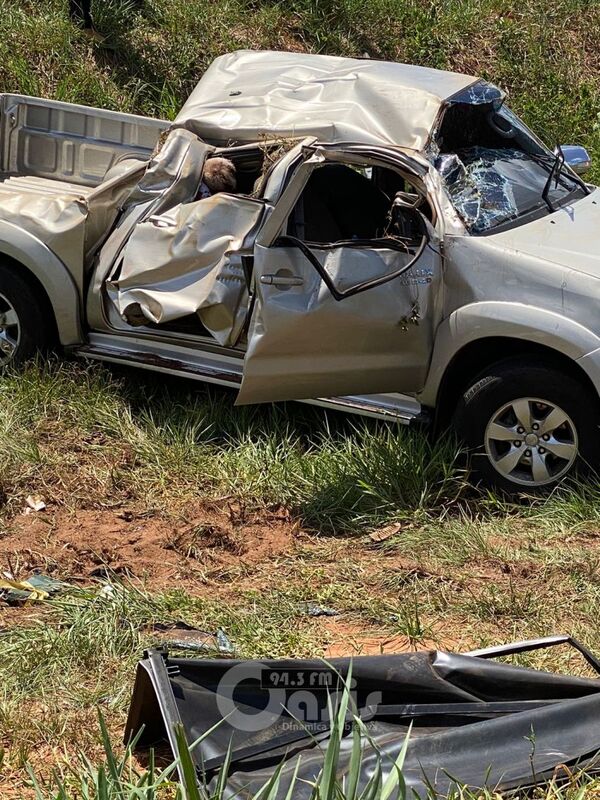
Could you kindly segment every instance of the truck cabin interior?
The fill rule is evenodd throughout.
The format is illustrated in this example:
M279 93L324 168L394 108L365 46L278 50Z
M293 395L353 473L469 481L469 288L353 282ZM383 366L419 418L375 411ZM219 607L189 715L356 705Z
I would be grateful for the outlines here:
M420 245L424 230L422 213L431 220L431 210L425 201L421 202L413 187L395 170L380 166L360 167L337 163L331 163L318 168L312 173L288 221L287 233L316 247L333 246L342 242L366 246L370 244L401 246L408 251L415 250ZM420 210L403 208L394 204L397 194L403 192L412 194Z
M431 221L434 214L425 198L397 171L388 167L337 163L329 163L314 169L288 219L284 234L301 240L315 250L339 246L386 247L402 251L404 259L417 253L427 233L424 218ZM234 194L257 198L261 197L270 169L282 153L275 154L264 146L248 146L216 151L213 157L226 158L235 165L236 188ZM198 314L189 314L178 319L159 324L148 322L147 327L191 335L211 335L205 329ZM415 203L415 208L398 205L395 201L399 192Z
M266 144L262 146L254 145L218 150L213 157L225 158L233 163L235 169L236 193L253 197L259 197L264 186L265 179L273 160L273 154L277 147L276 143L272 145Z
M381 166L362 166L333 163L314 169L289 219L286 233L314 245L331 245L341 242L365 242L389 238L404 239L408 248L418 246L423 234L422 213L430 222L434 216L425 198L418 199L418 194L402 175L393 169ZM219 150L214 156L227 158L235 165L236 185L235 193L260 198L271 168L277 160L273 152L278 146L248 147ZM418 213L393 205L397 194L407 192L414 196Z

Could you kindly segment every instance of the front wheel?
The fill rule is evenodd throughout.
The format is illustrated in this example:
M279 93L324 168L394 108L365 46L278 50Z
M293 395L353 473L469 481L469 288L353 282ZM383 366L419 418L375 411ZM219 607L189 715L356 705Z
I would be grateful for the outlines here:
M501 362L489 368L476 379L461 396L454 417L455 429L471 451L471 463L475 479L511 494L549 490L578 469L588 470L596 465L600 448L600 434L597 398L582 381L549 365L514 360Z

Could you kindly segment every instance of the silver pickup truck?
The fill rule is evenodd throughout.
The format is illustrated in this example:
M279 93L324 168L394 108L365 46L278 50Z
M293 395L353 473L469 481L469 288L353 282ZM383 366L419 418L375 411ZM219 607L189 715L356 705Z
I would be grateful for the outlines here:
M565 147L550 151L507 107L501 90L475 77L399 64L287 53L242 51L217 58L172 123L16 95L0 96L0 352L3 364L20 363L48 345L58 344L83 357L133 365L232 387L240 404L296 399L401 422L430 418L437 431L452 425L473 452L472 465L476 477L512 493L552 487L578 467L592 467L599 451L600 331L600 192L579 176L590 164L584 148ZM203 177L213 158L227 159L235 177L235 191L209 191Z

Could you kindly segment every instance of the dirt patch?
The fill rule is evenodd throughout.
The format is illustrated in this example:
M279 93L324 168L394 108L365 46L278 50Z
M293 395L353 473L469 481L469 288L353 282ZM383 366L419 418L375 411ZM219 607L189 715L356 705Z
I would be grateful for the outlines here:
M167 588L176 584L192 591L209 582L211 570L219 571L232 565L252 566L294 551L297 528L284 513L248 514L228 506L198 506L178 518L125 510L78 510L73 513L61 508L43 513L22 514L13 518L8 531L0 540L0 571L8 570L17 578L24 578L33 571L38 570L61 580L86 582L114 574L141 580L150 588Z
M329 658L349 656L376 655L439 649L450 650L457 649L457 640L446 636L441 641L439 637L423 639L416 642L405 635L395 634L382 634L380 629L368 629L365 625L337 619L328 619L323 622L324 631L327 641L325 652L325 658Z
M17 607L4 606L0 603L0 634L4 631L21 626L26 626L38 615L38 608L33 606Z

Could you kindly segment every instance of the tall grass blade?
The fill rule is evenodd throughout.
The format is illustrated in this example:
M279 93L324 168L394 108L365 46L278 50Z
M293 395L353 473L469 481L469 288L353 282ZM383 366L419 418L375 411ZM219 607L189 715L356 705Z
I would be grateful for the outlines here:
M177 745L180 776L182 781L185 800L206 800L206 796L200 791L196 769L192 759L184 728L180 723L176 723L174 731Z

